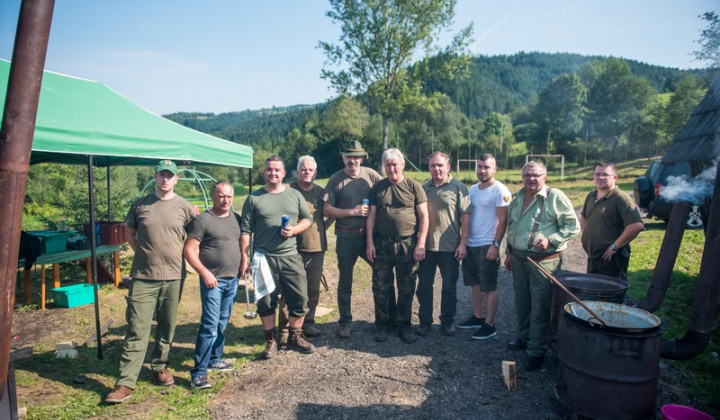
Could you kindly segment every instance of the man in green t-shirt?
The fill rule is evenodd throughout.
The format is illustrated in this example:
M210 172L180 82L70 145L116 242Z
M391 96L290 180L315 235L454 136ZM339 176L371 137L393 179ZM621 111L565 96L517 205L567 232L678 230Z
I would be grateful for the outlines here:
M249 271L248 253L252 234L255 254L264 254L264 258L276 284L275 290L261 298L257 303L257 310L260 315L265 336L266 346L263 356L268 360L277 354L277 336L275 324L279 292L284 296L288 309L289 336L286 347L303 353L311 353L315 351L315 346L305 340L302 328L305 316L308 310L307 280L302 260L297 250L297 237L311 226L312 218L305 201L300 193L282 183L285 174L284 161L278 156L271 156L266 160L264 172L265 186L252 193L243 204L241 230L241 274ZM287 216L289 221L283 222L283 216Z
M638 208L631 198L616 185L617 173L614 163L610 162L601 162L594 168L594 182L596 189L588 194L581 212L580 222L582 230L582 245L588 256L587 273L600 274L626 280L630 256L630 242L635 239L640 232L644 230L644 225Z
M145 358L154 314L156 319L155 342L151 363L154 380L160 385L169 386L174 384L174 377L167 369L169 355L174 335L182 284L185 275L183 253L186 226L195 218L193 208L188 201L174 193L174 187L178 180L178 169L174 162L163 159L156 167L154 176L155 192L138 199L133 203L126 217L128 243L135 253L132 264L127 303L127 315L128 327L120 359L120 373L114 389L104 401L108 403L121 403L131 397Z
M363 201L368 199L372 186L383 178L377 172L370 168L361 165L367 155L359 141L349 141L344 144L341 154L345 167L331 176L326 186L323 198L325 216L335 219L336 249L339 275L337 293L339 316L337 335L342 339L351 338L351 325L352 321L351 300L353 281L353 270L359 256L369 263L366 256L365 225L369 210L369 205Z
M387 177L374 185L370 195L370 211L366 222L367 240L367 258L373 265L372 287L375 306L375 317L376 331L373 339L379 342L386 341L388 325L393 322L398 326L400 338L408 344L417 340L417 335L413 332L411 324L411 312L416 283L418 266L425 256L425 246L429 226L426 194L420 183L404 177L404 157L398 149L387 149L383 155L383 163ZM397 282L397 291L396 316L393 320L390 311L390 291L394 289L394 276Z

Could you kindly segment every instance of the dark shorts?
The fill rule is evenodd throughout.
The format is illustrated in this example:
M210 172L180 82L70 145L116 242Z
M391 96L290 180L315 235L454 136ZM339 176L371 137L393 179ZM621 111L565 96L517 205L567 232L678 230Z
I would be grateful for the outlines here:
M464 285L469 286L479 285L482 292L489 292L497 290L497 284L499 265L499 259L494 261L488 261L485 257L487 252L491 245L476 247L467 247L467 256L462 260L463 281Z

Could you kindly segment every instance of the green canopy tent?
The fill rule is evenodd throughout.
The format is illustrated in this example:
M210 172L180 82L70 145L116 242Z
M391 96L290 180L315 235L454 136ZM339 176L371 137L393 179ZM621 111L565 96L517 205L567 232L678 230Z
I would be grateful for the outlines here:
M142 165L155 165L160 159L171 159L179 165L194 164L252 168L253 148L202 133L175 123L143 109L99 82L44 71L31 156L31 164L44 163L87 164L89 169L90 225L95 225L93 174L93 166ZM5 99L11 63L0 59L0 97ZM97 284L95 245L94 235L91 235L93 282ZM96 293L96 327L98 339L98 357L101 358L99 307ZM0 116L4 110L4 100L0 105Z

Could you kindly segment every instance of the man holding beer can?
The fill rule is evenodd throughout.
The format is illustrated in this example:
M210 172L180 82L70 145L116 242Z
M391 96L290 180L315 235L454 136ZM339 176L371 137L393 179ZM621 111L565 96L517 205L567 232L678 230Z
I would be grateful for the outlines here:
M242 254L241 273L249 272L248 252L250 245L250 236L254 234L254 249L256 254L263 254L269 268L278 285L274 291L257 301L257 311L261 318L266 342L266 347L263 356L268 360L277 354L277 335L275 325L275 312L278 305L278 293L285 297L288 309L289 334L287 348L304 353L311 353L315 351L315 347L305 339L302 330L304 319L308 309L307 281L302 259L298 253L296 236L302 233L311 226L312 217L304 199L300 193L282 183L285 173L283 160L278 156L271 156L266 161L263 173L266 184L248 197L243 206L241 227L242 231L241 244Z

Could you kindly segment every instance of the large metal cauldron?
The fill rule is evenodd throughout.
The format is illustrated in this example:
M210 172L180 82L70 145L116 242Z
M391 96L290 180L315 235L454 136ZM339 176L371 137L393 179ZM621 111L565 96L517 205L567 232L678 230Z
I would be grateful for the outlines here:
M654 419L661 343L660 319L646 311L614 303L600 302L584 302L608 324L603 328L578 303L570 303L565 306L560 322L560 339L558 343L559 366L558 371L557 394L561 401L575 413L595 419L620 420Z
M628 283L622 280L612 277L597 274L575 273L563 273L555 276L558 281L582 301L599 301L619 303L623 303L628 287ZM548 328L548 343L550 348L556 351L558 350L557 345L560 319L562 315L563 307L569 302L571 302L571 298L558 287L554 285L552 299L550 324Z

